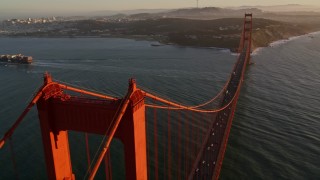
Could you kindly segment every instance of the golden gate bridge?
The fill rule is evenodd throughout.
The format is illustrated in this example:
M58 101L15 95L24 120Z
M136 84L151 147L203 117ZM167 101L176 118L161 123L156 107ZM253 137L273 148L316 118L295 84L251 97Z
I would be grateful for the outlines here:
M44 76L44 83L22 113L0 141L0 149L9 141L15 130L33 106L37 105L48 179L75 179L76 175L73 172L69 148L68 131L85 132L86 156L88 165L85 179L94 179L103 161L106 179L112 179L112 169L110 159L110 144L116 138L120 139L124 146L125 172L126 179L218 179L224 156L235 110L247 66L250 62L252 27L252 14L245 14L244 23L238 50L239 55L228 80L218 94L207 102L193 106L184 105L161 97L150 92L144 88L137 86L135 79L130 79L127 94L122 98L117 98L71 86L53 80L47 72ZM104 137L95 157L90 157L88 134L98 134ZM79 93L81 95L71 95L65 92ZM12 152L12 144L8 143ZM195 126L190 126L191 121ZM14 157L12 159L15 168Z

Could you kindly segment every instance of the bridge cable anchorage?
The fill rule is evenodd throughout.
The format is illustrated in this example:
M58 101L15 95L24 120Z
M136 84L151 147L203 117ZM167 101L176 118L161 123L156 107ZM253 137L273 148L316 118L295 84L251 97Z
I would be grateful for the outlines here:
M133 94L134 88L130 89L126 96L122 101L122 102L119 106L120 111L118 111L115 115L113 119L114 119L111 124L113 124L113 127L112 125L108 128L102 141L102 144L105 139L107 135L109 135L106 142L102 149L100 154L97 159L95 164L90 174L88 179L93 180L102 161L106 153L110 146L110 144L120 123L123 116L129 104L131 95ZM111 126L110 133L111 134L108 134L109 129Z

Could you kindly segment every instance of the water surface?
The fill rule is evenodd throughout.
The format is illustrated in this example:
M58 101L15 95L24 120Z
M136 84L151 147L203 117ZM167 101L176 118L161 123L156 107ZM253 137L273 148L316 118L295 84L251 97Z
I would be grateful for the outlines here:
M75 85L119 97L124 96L127 90L128 78L135 77L139 86L147 88L153 92L176 101L192 105L202 102L216 94L224 84L228 77L236 58L228 52L216 49L202 48L191 48L172 46L164 46L156 47L150 46L151 42L122 39L75 38L71 39L55 38L50 39L40 38L0 38L0 54L14 54L19 53L34 56L34 63L30 65L0 64L0 128L0 136L4 134L24 108L37 88L42 84L42 76L45 71L50 72L55 79ZM319 93L320 85L320 36L315 34L313 38L307 36L260 50L253 58L255 65L249 66L239 100L220 177L222 179L316 179L320 177L320 160L319 156L320 138L319 132L320 122L320 97ZM14 134L13 141L16 164L19 178L24 179L42 179L46 178L45 168L39 124L36 110L32 110ZM8 143L0 153L0 179L10 179L14 177ZM76 178L82 178L85 167L85 151L71 148L74 172L81 175ZM83 136L78 134L72 134L71 146L84 145ZM123 178L122 173L123 169L117 169L113 175L117 178ZM93 147L98 144L93 141ZM120 146L116 141L114 146Z

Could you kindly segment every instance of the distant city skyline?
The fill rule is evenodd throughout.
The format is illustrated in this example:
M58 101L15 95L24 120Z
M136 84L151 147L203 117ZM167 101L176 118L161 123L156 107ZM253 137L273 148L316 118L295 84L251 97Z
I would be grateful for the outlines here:
M34 11L43 12L87 12L94 11L111 10L115 11L120 10L145 9L171 9L191 7L196 7L198 1L194 0L129 0L86 0L57 0L53 1L49 0L2 0L0 8L0 11L10 11L14 10L24 12ZM235 0L229 0L225 1L221 0L199 0L199 7L221 7L244 6L252 6L263 5L261 6L279 5L294 4L320 6L320 1L310 0L303 0L305 1L297 0L267 0L241 0L243 1Z
M1 0L0 13L0 21L2 20L14 18L28 18L60 16L91 16L110 15L118 13L128 13L153 12L158 12L167 9L174 9L191 8L197 6L197 0L136 0L132 1L126 0L57 0L54 1L50 0ZM223 7L221 8L229 7L252 6L261 6L284 5L293 4L306 5L307 8L298 9L301 10L314 11L320 12L320 1L310 0L280 0L241 0L243 1L235 0L199 0L199 7ZM286 9L278 6L277 8L270 8L266 10L269 10L281 11ZM289 10L296 10L293 6Z

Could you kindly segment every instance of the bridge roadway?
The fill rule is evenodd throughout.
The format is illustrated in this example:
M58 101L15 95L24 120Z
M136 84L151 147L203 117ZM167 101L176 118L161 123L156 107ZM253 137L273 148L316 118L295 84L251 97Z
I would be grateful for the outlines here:
M198 156L196 164L198 165L193 167L193 173L192 171L188 179L212 179L215 174L217 170L218 172L220 167L216 167L222 160L219 163L219 157L221 153L224 153L224 150L220 150L226 135L228 134L229 129L227 128L228 122L232 120L231 115L232 117L233 109L237 104L232 102L228 107L221 111L215 116L215 120L212 124L208 132L201 151ZM231 100L233 100L234 96L238 95L236 94L238 87L242 84L240 84L242 73L244 70L243 66L246 61L246 54L247 48L245 47L241 53L235 66L234 70L231 75L231 78L226 89L223 99L222 99L220 107L223 107L229 104Z

